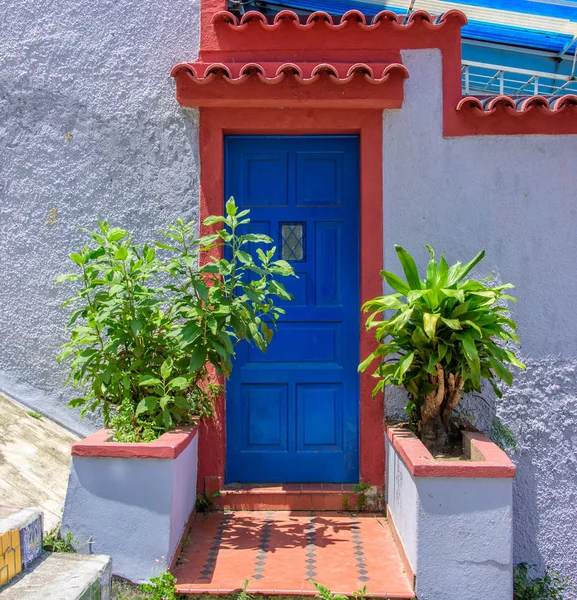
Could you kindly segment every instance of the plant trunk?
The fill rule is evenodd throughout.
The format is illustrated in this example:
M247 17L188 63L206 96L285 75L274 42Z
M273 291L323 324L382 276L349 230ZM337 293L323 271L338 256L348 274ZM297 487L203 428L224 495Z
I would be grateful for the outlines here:
M421 441L433 455L444 452L448 443L448 437L439 413L436 416L426 422L422 422Z

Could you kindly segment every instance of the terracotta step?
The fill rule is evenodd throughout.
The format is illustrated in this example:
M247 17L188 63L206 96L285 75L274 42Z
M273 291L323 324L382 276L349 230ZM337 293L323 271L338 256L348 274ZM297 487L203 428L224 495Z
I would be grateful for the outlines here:
M298 511L328 511L353 510L357 509L358 495L353 490L353 486L346 484L233 484L224 486L215 501L220 508L226 510L260 511L265 510Z

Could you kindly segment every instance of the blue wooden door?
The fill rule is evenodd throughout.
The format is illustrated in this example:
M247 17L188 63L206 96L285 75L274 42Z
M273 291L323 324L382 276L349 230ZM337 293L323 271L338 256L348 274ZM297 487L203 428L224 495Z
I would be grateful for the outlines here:
M245 343L239 344L233 370L226 389L227 482L357 482L359 477L359 380L357 372L359 357L359 144L357 136L228 136L225 143L225 195L234 196L241 209L251 209L250 231L268 234L275 240L278 256L291 262L298 277L282 280L295 300L283 303L286 312L266 354Z

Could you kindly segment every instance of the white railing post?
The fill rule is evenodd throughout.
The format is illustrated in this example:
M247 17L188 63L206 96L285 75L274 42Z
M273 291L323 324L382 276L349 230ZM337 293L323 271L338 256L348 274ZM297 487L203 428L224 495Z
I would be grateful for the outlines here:
M499 91L500 95L504 95L504 71L500 71L499 74Z
M469 65L464 65L465 75L465 94L468 95L470 94L470 74L469 69L470 69Z
M534 81L534 94L535 96L539 95L539 77L537 76L535 76Z

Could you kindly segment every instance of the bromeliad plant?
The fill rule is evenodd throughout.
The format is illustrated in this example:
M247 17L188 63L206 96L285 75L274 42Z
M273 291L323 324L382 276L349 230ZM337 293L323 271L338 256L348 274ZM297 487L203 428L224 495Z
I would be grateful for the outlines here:
M135 244L129 232L100 221L98 231L85 230L92 242L69 256L81 272L59 276L56 282L73 281L78 285L76 294L63 304L76 306L67 326L71 339L63 345L58 360L70 363L69 381L75 386L84 388L85 394L69 402L70 407L82 407L81 415L101 408L106 426L111 426L115 441L130 442L151 441L179 424L190 423L194 416L202 418L212 415L213 403L221 388L210 381L209 366L225 378L230 373L236 345L244 339L265 352L272 338L277 320L284 311L278 305L278 299L292 299L278 279L294 274L291 266L283 260L274 260L275 249L269 236L240 232L250 222L248 210L239 212L232 197L226 204L226 216L210 216L203 223L221 227L214 234L197 239L194 234L194 223L179 220L162 231L162 241L141 245Z
M437 262L432 248L428 246L430 257L425 280L421 279L415 262L409 253L400 246L395 246L406 280L389 271L382 271L381 275L396 293L376 298L364 304L363 311L372 313L367 320L367 329L374 329L378 346L359 366L359 371L365 371L374 360L378 362L374 375L379 380L373 391L374 397L388 384L404 387L410 397L405 408L411 424L426 445L436 451L446 446L452 415L464 392L481 391L482 381L487 379L499 398L502 394L497 384L500 379L511 386L512 374L506 365L510 364L522 369L526 368L507 345L518 342L515 323L504 303L517 300L505 292L512 284L491 287L482 282L465 278L484 256L484 250L466 264L457 263L450 267L443 257Z

